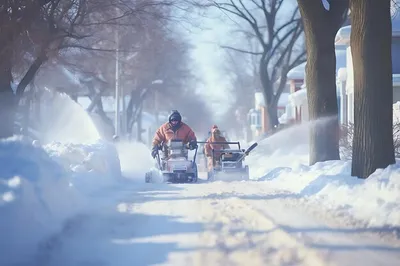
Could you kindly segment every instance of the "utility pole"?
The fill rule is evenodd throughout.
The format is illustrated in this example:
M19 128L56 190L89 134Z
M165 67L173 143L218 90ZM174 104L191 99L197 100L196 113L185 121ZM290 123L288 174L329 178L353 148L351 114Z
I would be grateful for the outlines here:
M115 114L114 123L115 131L115 135L119 136L120 134L120 94L119 73L119 37L118 28L115 33L116 49L116 57L115 64L116 62L115 69Z
M121 133L124 137L126 135L127 131L127 124L126 119L127 121L126 110L126 105L124 87L123 85L120 85L120 91L122 102L122 106L121 121Z
M158 92L156 88L154 91L154 106L155 118L156 126L159 126L159 118L158 101Z
M154 87L154 111L156 126L157 128L159 125L159 108L158 103L159 105L158 98L158 89L160 88ZM163 80L155 80L153 81L152 81L151 85L163 84Z

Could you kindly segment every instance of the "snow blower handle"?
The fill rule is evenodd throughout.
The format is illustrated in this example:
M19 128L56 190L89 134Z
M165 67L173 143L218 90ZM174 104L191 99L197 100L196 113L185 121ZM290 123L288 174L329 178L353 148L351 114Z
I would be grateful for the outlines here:
M248 156L251 151L256 147L258 146L258 143L256 142L252 144L244 153L238 160L238 162L242 160L247 156Z

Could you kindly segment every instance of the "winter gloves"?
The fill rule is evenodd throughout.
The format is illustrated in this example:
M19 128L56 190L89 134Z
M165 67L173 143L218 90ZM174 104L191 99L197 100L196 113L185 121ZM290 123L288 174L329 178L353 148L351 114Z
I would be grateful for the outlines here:
M191 140L187 145L187 146L190 150L194 150L194 149L198 148L198 145L196 140ZM153 146L151 151L151 155L154 159L156 157L159 149L160 149L159 146L155 145L156 146Z
M157 145L156 145L154 146L153 147L151 152L151 156L154 158L155 158L157 154L159 149Z
M188 145L189 149L192 150L196 149L198 147L197 142L196 140L191 140Z

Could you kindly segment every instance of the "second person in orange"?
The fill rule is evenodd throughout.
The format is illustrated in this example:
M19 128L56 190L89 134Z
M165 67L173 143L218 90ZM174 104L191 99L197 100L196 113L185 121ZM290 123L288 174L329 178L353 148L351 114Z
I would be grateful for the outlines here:
M221 132L218 127L214 125L211 130L211 135L207 140L205 146L205 154L207 158L208 162L208 170L211 171L215 165L221 155L221 150L224 149L230 149L230 148L229 144L225 143L226 144L217 144L212 142L227 142L227 140L222 136ZM213 154L213 149L214 151L214 157Z

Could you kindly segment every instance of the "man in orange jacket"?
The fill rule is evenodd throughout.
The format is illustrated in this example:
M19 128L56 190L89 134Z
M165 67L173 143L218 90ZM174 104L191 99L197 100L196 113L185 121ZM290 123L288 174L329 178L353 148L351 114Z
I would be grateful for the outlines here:
M221 155L220 151L223 149L230 149L230 148L229 144L214 144L211 142L227 142L227 140L222 136L221 132L218 127L215 124L212 128L211 133L211 137L208 138L205 145L205 154L208 159L208 170L212 170L218 159ZM214 160L212 155L214 149Z
M182 140L184 144L189 143L189 148L194 150L197 146L197 139L192 129L186 124L182 122L182 118L180 114L177 110L173 110L169 117L169 121L162 125L156 132L152 142L152 150L151 154L154 159L159 149L160 144L168 142L169 140L178 139Z

